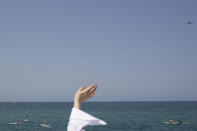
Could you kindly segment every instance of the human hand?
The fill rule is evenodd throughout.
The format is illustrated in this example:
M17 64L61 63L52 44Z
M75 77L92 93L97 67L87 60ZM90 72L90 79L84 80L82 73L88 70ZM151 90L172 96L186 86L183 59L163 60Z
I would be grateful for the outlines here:
M96 84L93 84L87 88L84 86L83 85L80 89L79 88L75 94L74 103L74 107L80 109L81 103L87 100L93 96L94 96L97 86Z

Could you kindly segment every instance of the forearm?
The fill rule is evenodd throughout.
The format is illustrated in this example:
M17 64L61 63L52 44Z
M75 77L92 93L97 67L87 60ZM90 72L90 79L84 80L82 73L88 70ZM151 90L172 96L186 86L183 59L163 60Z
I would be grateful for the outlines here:
M94 93L97 87L98 86L94 84L89 87L85 89L85 86L82 87L75 93L74 102L73 108L70 116L69 121L67 128L67 131L86 131L81 128L85 128L83 127L90 125L106 125L106 122L103 121L99 119L92 116L85 112L80 109L81 107L81 103L85 102L87 100L93 96L94 96Z

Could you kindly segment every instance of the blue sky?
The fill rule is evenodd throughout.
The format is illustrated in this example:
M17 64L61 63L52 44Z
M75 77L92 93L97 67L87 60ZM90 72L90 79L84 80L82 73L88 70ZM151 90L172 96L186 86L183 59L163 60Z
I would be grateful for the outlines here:
M80 86L96 83L99 87L93 101L134 101L197 100L196 91L197 93L197 63L196 59L197 53L197 27L196 22L197 2L194 0L186 1L188 0L122 0L101 0L97 1L93 0L76 1L50 0L34 0L30 1L22 0L2 0L0 3L0 90L0 101L72 101L74 93ZM188 21L192 21L192 24L184 24Z

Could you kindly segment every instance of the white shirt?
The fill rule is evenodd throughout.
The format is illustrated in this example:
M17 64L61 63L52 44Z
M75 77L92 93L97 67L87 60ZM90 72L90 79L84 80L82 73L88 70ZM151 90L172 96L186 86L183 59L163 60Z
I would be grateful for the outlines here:
M102 120L99 119L83 111L76 108L73 108L71 113L67 128L67 131L86 131L83 128L89 125L107 125L107 123Z

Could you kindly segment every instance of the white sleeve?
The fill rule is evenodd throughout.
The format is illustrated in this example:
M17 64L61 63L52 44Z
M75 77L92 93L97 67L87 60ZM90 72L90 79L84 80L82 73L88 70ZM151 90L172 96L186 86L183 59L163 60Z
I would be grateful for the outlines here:
M71 113L67 128L67 131L86 131L83 129L81 129L89 125L106 125L107 123L95 117L94 117L83 111L75 108L73 108Z

